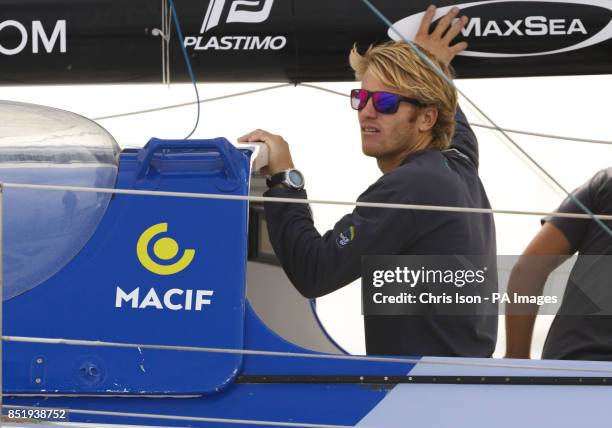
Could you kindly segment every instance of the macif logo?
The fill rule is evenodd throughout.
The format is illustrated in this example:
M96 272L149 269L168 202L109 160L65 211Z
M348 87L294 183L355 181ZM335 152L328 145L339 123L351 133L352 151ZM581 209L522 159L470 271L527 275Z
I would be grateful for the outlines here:
M612 0L584 0L580 2L576 0L489 0L447 6L437 10L433 25L453 7L459 7L462 15L468 16L469 21L462 30L462 40L468 41L468 49L458 55L477 57L496 58L529 57L556 54L578 50L604 42L612 37ZM397 21L393 26L405 37L411 40L415 37L424 11ZM387 35L395 41L401 38L390 28Z
M185 269L192 261L195 255L195 250L191 249L186 249L180 259L171 264L162 264L153 260L149 254L148 247L153 238L162 233L166 233L168 229L168 223L158 223L145 230L140 236L137 243L137 255L140 262L147 270L159 275L170 275L175 274ZM179 247L174 239L167 237L163 237L156 242L153 247L153 252L158 259L165 260L170 260L176 257L179 251Z
M143 291L138 287L128 292L117 286L115 290L115 308L123 308L124 304L132 309L143 309L152 308L160 310L166 309L173 311L183 310L188 311L201 311L204 306L212 304L211 300L214 290L199 290L172 288L160 293L153 287ZM179 258L174 262L168 264L154 261L149 252L149 244L159 235L168 231L168 223L158 223L146 229L140 236L137 242L136 250L138 259L147 270L158 275L171 275L181 272L189 266L195 257L195 249L185 249L182 255L178 258L179 250L178 242L169 237L162 237L153 243L153 254L161 261L167 261Z
M213 29L220 27L225 10L229 8L224 23L228 24L235 23L254 24L266 22L270 16L274 0L210 0L200 31L201 35ZM219 37L214 35L207 38L203 36L186 36L184 43L186 48L190 47L196 50L282 50L287 45L287 37L279 35L228 35Z

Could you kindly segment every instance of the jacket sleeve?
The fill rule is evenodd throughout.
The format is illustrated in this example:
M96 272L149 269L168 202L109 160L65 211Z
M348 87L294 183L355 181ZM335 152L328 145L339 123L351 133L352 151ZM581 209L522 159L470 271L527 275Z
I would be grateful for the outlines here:
M556 212L565 213L577 213L582 214L586 213L582 207L575 201L577 200L589 210L594 213L601 213L602 209L597 202L604 199L602 197L606 187L606 177L605 170L602 170L581 186L574 190L561 204L558 208ZM550 222L559 228L570 244L572 253L581 250L582 244L587 232L588 227L592 220L588 219L577 219L551 216L545 218L540 222Z
M338 221L333 228L322 235L315 228L309 206L305 204L265 202L265 210L270 240L277 256L285 272L298 291L307 298L316 298L332 292L352 282L361 276L361 256L376 254L397 254L416 239L415 215L412 210L366 207L357 207ZM360 196L358 202L410 203L390 187L379 180ZM307 198L306 193L277 187L268 191L263 195L271 197Z
M476 167L478 168L479 162L479 151L477 139L465 115L458 105L455 117L455 130L450 147L458 150L469 157Z

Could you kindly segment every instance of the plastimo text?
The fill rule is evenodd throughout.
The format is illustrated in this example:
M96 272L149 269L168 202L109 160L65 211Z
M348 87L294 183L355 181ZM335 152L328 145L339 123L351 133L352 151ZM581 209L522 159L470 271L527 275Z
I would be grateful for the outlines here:
M226 36L220 37L212 36L209 38L202 36L190 36L185 37L184 44L186 48L192 48L196 50L281 50L287 45L287 39L282 36L268 36L264 37L252 36Z

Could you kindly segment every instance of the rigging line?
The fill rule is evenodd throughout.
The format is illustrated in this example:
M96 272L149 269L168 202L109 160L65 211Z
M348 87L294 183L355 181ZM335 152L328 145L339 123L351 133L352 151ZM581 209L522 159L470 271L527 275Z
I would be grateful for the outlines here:
M231 424L286 427L324 428L353 428L353 426L309 423L286 422L259 420L218 418L157 414L151 413L136 413L78 409L66 408L61 408L69 413L77 414L107 416L124 417L169 420L180 421ZM38 410L43 409L52 410L57 408L51 407L17 406L12 405L6 405L6 409Z
M297 83L296 86L302 86L319 90L325 92L331 93L337 95L348 98L350 97L350 95L339 91L337 91L323 87L317 85L306 83Z
M171 45L170 44L172 33L172 19L173 19L171 10L167 10L166 15L166 27L167 31L166 48L166 77L168 88L170 87L171 81L171 62L170 49ZM166 2L166 8L167 6L167 0L163 0Z
M553 134L548 134L530 131L525 131L513 129L503 128L499 128L506 132L530 136L540 137L544 138L562 140L576 142L592 143L595 144L612 145L612 141L593 139L582 138L576 137L562 136ZM471 123L471 126L489 129L494 130L498 130L494 126L482 124Z
M284 87L293 86L302 86L337 95L348 98L349 94L308 83L285 83L257 89L246 91L200 100L199 103L204 103L242 96ZM612 145L612 141L574 137L565 136L505 128L498 128L510 133L561 140L608 145ZM197 102L188 102L184 103L136 111L98 117L91 119L97 121L118 118L161 111L188 106L195 104ZM484 128L494 130L499 130L496 127L488 125L474 123L470 123L471 126Z
M184 139L189 139L195 132L199 124L200 118L200 114L201 106L199 94L197 86L197 82L195 76L193 72L192 65L185 46L181 27L179 18L174 4L174 0L168 0L170 5L170 13L174 21L181 48L189 76L193 84L196 96L197 102L197 115L196 120L194 126L192 130Z
M418 358L378 357L351 355L316 353L305 353L226 348L167 345L139 344L116 342L97 341L54 338L45 338L14 336L1 336L2 341L9 342L32 343L39 343L55 345L79 346L146 349L208 353L268 356L295 358L320 359L354 361L418 364L486 368L509 369L545 370L568 372L612 374L612 369L573 367L562 367L514 364L508 363L491 363L471 361L457 361L449 359L438 358L434 360L426 360Z
M577 137L573 137L529 131L505 128L498 128L494 126L469 122L470 126L484 128L493 130L497 130L499 129L509 133L546 138L560 140L608 145L612 145L612 141L595 139L590 139ZM343 92L337 91L316 85L307 83L297 83L296 86L302 86L326 92L348 98L350 96Z
M604 223L599 219L595 217L589 208L570 192L530 155L504 131L481 109L468 96L455 86L451 79L442 72L436 64L419 49L416 45L401 34L389 20L368 0L360 0L378 17L426 63L430 66L432 70L444 80L462 96L466 99L466 101L500 132L517 149L550 180L570 198L575 203L597 223L606 233L612 237L612 230Z
M166 30L166 11L167 7L166 4L166 0L161 0L161 31L162 35L161 39L162 55L162 84L166 85L166 42L165 38Z
M505 139L503 134L495 131L492 131L488 137L492 142L494 139L502 143L508 151L520 160L522 165L528 169L531 173L537 175L543 181L548 185L549 189L553 191L558 197L562 198L562 200L566 198L565 192L553 184L534 164L527 161L521 154L516 147L511 144ZM501 160L504 156L499 156Z
M285 84L280 84L262 88L219 96L195 101L159 107L130 112L121 113L93 118L91 120L97 121L118 118L148 113L156 112L189 106L199 103L199 104L227 99L245 95L248 95L271 90L290 86L294 85L287 83Z
M162 78L162 84L169 84L169 54L170 28L169 24L170 22L170 15L168 9L167 0L162 0L161 5L161 28L154 28L150 31L152 36L159 36L161 40L161 56Z
M530 211L484 208L429 205L369 202L353 201L342 201L311 199L252 196L178 192L158 191L106 188L97 188L74 186L46 185L15 183L5 182L1 185L5 188L38 190L69 191L79 191L83 192L151 196L178 197L200 199L231 200L257 202L334 205L376 208L421 210L422 211L436 211L483 214L502 214L581 219L589 220L595 218L607 221L612 221L612 215L537 211Z
M351 354L343 348L329 333L320 318L317 311L316 306L316 300L317 299L313 298L308 299L312 314L321 331L327 338L341 353L346 355ZM1 331L0 334L1 336Z

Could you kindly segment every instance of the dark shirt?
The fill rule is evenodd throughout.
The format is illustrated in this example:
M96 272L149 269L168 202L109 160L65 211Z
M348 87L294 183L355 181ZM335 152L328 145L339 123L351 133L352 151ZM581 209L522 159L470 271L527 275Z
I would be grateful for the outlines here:
M362 207L358 207L338 221L333 229L321 236L314 226L309 207L305 205L267 202L265 209L271 243L289 279L304 297L314 298L329 294L361 277L361 255L485 255L495 264L496 250L493 215L449 212ZM409 155L398 168L383 175L363 193L359 196L358 201L373 202L491 208L478 174L478 147L476 138L462 112L458 110L456 118L457 125L450 150L443 152L436 150L422 150ZM389 316L364 316L367 353L381 355L428 355L489 357L495 348L497 329L497 316ZM267 191L264 196L306 198L306 192L277 187Z
M601 308L609 308L612 303L612 265L610 261L612 253L612 236L594 220L551 217L544 219L560 229L570 243L570 252L579 254L570 276L560 309L551 326L544 346L542 358L549 359L612 360L612 315ZM594 214L612 214L612 168L601 170L582 186L571 193ZM586 213L572 198L567 197L558 209L558 212L573 213ZM604 221L608 228L612 228L612 221Z

